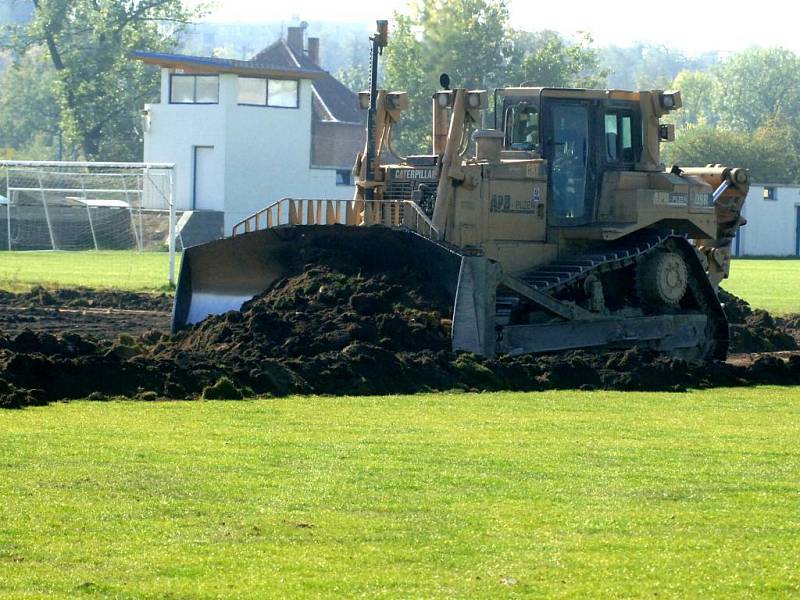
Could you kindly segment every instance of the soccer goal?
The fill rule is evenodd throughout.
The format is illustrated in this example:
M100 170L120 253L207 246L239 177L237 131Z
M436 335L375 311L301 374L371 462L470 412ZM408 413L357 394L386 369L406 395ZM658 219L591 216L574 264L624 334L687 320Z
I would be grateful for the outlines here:
M112 254L111 251L143 252L169 252L169 269L165 276L171 286L175 281L175 254L180 242L176 237L177 218L174 200L174 165L155 163L0 161L0 203L0 223L4 221L5 251L109 251L110 256L123 257L125 253Z

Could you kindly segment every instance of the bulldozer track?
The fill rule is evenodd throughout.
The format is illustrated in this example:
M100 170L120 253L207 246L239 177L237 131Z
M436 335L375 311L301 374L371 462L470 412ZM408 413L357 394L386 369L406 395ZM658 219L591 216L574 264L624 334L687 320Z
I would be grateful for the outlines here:
M689 269L688 286L700 312L707 315L706 343L710 348L708 354L718 359L725 360L730 341L728 322L715 291L710 283L693 247L685 236L672 232L646 231L632 236L607 247L568 257L535 268L515 277L537 292L543 293L555 299L557 294L584 281L592 274L601 274L632 266L651 253L665 247L682 255ZM497 323L507 322L509 309L506 296L501 299L496 316ZM531 297L532 302L537 303L537 298Z
M584 278L593 272L602 272L628 266L672 237L685 239L670 232L668 233L648 233L598 251L594 250L588 253L565 258L530 270L516 277L536 289L550 293L556 292Z

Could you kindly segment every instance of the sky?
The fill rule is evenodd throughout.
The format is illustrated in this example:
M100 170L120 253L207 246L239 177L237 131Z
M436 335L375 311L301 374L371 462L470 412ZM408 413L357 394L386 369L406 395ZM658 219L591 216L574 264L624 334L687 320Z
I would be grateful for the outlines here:
M514 28L528 30L552 29L570 36L579 31L590 32L599 45L614 44L624 46L640 41L668 45L691 55L712 51L726 53L754 46L783 46L800 53L799 21L800 7L790 0L728 0L724 3L706 2L695 0L670 0L666 2L635 2L619 0L560 0L509 0L511 21ZM371 23L380 18L390 18L392 11L405 8L408 0L293 0L289 2L238 0L213 0L206 21L290 21L294 19Z

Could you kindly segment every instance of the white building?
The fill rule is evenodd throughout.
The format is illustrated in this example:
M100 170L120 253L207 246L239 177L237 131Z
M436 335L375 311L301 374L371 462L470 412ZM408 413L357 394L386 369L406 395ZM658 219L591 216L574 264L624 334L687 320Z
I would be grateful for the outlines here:
M735 256L800 256L800 186L784 185L752 184L741 213L748 223L741 228L734 242L733 252Z
M161 102L144 106L144 161L175 164L176 209L195 212L199 221L213 225L187 246L222 234L221 225L224 219L224 234L229 234L234 224L282 197L352 198L354 192L350 169L365 137L357 96L319 67L319 39L309 38L305 49L303 28L289 28L288 39L276 42L248 61L145 52L134 53L138 60L161 67Z

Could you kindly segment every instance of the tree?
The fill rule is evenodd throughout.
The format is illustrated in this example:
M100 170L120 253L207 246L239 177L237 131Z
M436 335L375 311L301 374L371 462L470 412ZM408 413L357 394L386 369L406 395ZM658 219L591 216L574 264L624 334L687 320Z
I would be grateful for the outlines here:
M718 83L717 93L713 96L713 109L721 126L734 130L753 132L777 115L786 120L800 131L800 58L791 51L781 48L762 49L753 48L734 55L714 69L713 74Z
M359 61L352 66L342 69L336 73L335 78L352 91L356 93L369 89L370 84L369 77L369 67Z
M751 49L734 55L707 71L683 71L676 77L673 86L682 91L684 108L669 116L678 129L676 142L668 146L664 157L679 164L697 164L718 163L747 167L758 182L793 183L800 181L800 123L800 57L787 50L774 48L770 49Z
M717 80L711 73L700 71L694 71L684 70L679 73L670 87L681 91L683 107L670 115L670 120L675 124L676 128L683 128L687 126L714 126L718 119L712 108L716 97L719 93Z
M410 15L395 14L385 64L385 84L388 88L408 91L410 98L410 105L403 115L398 129L393 135L396 146L400 152L409 153L420 152L431 143L430 118L430 98L437 85L426 73L424 65L425 56L415 31L415 18Z
M609 72L608 84L611 88L637 90L668 88L680 72L686 70L694 71L705 70L718 61L718 55L714 53L707 54L696 57L689 57L671 47L644 43L638 43L629 47L609 46L600 50L600 62Z
M792 147L795 131L791 126L777 120L772 120L752 133L707 127L689 127L677 133L675 142L665 145L663 152L663 159L666 164L676 164L682 166L701 166L707 164L719 164L749 168L754 181L774 183L797 183L800 179L800 161L796 153L788 150Z
M599 68L598 52L591 47L592 37L588 34L581 34L576 42L569 42L553 31L546 30L539 32L515 32L513 36L515 47L514 55L518 64L517 68L510 69L510 75L517 84L524 83L531 86L554 87L578 87L593 88L603 86L609 71Z
M566 41L553 32L529 33L512 30L506 0L413 0L404 13L395 13L385 64L387 87L409 91L410 109L404 113L395 139L400 150L407 152L422 152L430 145L431 95L438 87L438 76L446 71L455 87L491 89L529 80L534 85L562 85L567 86L602 85L605 74L599 69L596 52L589 47L591 39L586 35L575 43Z
M448 73L454 86L473 88L491 88L504 79L507 62L508 11L504 0L416 0L410 3L407 13L395 13L385 63L385 82L388 87L408 91L411 108L404 113L399 129L394 137L399 150L405 152L420 152L430 145L431 95L439 87L438 80L441 73Z
M20 159L54 159L58 157L60 112L59 106L52 93L55 72L50 66L45 55L40 51L33 51L0 73L0 148L6 149L5 155Z
M174 47L176 34L192 15L183 8L180 0L33 0L34 18L30 24L13 28L13 48L21 57L38 48L45 48L55 73L52 90L60 109L60 123L67 141L75 144L85 159L131 160L141 156L141 142L139 114L144 102L158 96L158 73L131 59L130 53L137 49L168 51Z

